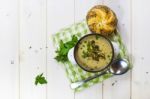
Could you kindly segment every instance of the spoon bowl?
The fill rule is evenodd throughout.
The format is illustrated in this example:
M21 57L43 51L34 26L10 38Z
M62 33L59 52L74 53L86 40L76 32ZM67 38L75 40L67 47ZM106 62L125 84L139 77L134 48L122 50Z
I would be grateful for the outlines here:
M127 72L129 68L128 64L129 66L129 64L127 60L125 59L117 59L119 60L115 60L112 64L109 69L109 72L115 75L121 75Z

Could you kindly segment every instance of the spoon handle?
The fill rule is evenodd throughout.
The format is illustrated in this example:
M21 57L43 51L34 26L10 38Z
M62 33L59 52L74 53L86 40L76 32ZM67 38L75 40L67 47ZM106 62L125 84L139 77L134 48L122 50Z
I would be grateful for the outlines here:
M71 88L74 89L79 87L85 83L94 79L108 73L108 71L104 71L106 72L103 72L97 75L95 75L84 80L79 81L71 84Z

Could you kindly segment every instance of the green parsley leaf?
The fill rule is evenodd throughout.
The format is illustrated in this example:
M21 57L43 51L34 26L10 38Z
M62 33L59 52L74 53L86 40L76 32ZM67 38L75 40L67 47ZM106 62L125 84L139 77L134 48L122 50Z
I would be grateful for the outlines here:
M64 44L62 40L61 40L59 45L60 45L59 49L56 50L57 56L55 58L58 62L62 62L63 63L67 61L68 61L68 59L67 55L69 51L72 47L74 47L78 40L78 39L74 34L72 37L72 40L65 43Z
M44 76L43 78L43 73L41 74L36 76L35 81L35 85L42 84L47 84L47 80L46 80Z

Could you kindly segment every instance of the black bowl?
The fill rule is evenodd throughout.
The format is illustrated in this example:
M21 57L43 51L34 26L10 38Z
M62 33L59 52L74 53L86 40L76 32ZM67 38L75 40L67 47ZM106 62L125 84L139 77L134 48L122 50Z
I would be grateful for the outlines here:
M90 34L88 34L79 39L79 40L75 46L74 49L74 58L77 64L84 70L88 72L97 73L95 72L100 72L104 70L110 66L114 58L114 49L112 44L110 40L102 35L94 33ZM112 57L110 62L105 66L103 67L105 68L100 69L96 69L98 70L94 69L94 70L85 68L85 66L83 66L77 61L76 52L78 48L78 46L81 40L82 40L86 37L91 36L92 35L96 35L101 37L108 41L111 46L112 50Z

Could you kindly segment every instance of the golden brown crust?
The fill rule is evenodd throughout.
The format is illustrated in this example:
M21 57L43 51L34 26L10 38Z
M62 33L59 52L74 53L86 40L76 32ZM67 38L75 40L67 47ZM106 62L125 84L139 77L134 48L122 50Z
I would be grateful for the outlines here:
M116 15L109 7L102 5L96 5L98 6L94 6L88 13L86 19L87 19L87 23L89 27L90 30L95 33L101 34L105 36L109 35L109 34L113 33L116 28L117 24L117 19Z

